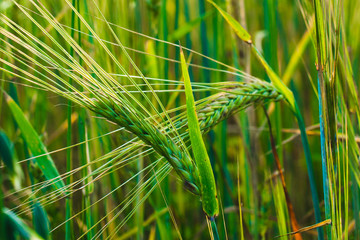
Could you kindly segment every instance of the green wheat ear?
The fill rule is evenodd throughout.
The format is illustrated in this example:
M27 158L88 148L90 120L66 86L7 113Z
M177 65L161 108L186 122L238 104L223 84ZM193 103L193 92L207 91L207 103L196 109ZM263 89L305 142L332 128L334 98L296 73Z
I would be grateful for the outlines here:
M94 101L95 105L94 107L88 106L93 111L103 116L107 119L114 122L121 127L123 127L137 136L144 142L152 147L159 155L164 157L172 166L184 182L186 187L193 193L200 196L200 188L199 177L197 173L196 167L188 154L184 152L174 143L172 139L162 132L154 125L147 120L139 121L139 118L129 111L124 110L119 102L113 102L103 98L103 102Z

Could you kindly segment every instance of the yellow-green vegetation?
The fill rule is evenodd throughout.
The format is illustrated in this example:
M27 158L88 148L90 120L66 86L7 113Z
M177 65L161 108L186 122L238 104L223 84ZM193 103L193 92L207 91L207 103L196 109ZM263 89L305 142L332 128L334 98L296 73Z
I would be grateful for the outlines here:
M242 0L142 0L89 0L1 0L0 8L0 239L254 239L360 239L360 166L359 161L360 109L358 92L360 61L360 1L344 0L314 1Z

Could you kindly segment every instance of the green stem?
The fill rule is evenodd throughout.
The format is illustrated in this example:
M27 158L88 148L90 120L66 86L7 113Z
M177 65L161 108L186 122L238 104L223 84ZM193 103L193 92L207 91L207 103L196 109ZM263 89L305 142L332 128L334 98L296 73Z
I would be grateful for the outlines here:
M212 231L213 237L214 240L220 240L220 239L217 227L215 220L215 218L212 218L210 219Z
M302 142L305 154L305 157L306 161L311 193L315 215L315 219L317 223L321 222L321 214L319 204L318 194L316 188L314 173L309 145L306 133L306 130L304 122L301 114L297 104L295 103L295 111L296 109L295 115L297 119L299 128L300 129ZM318 239L324 239L323 231L322 228L317 228L318 234Z
M71 217L72 213L72 194L70 193L68 197L65 201L66 208L66 212L65 221L66 221L65 228L65 239L67 240L71 240L72 238L73 229ZM71 146L72 132L72 101L68 99L67 108L67 126L68 124L67 133L67 146ZM72 148L68 148L66 151L66 171L69 172L72 170ZM75 13L76 12L72 11L71 20L71 37L74 38L75 32ZM70 185L72 183L73 179L73 175L71 173L68 178L66 180L66 185ZM74 57L74 50L71 46L70 51L70 55ZM73 0L72 3L73 6L76 7L76 0ZM69 81L70 86L72 83L72 79L70 76ZM69 91L71 90L69 87Z
M136 201L136 203L134 207L138 206L138 210L136 212L136 223L138 230L136 235L136 239L139 240L143 239L144 237L143 231L144 213L144 208L141 202L143 197L143 193L142 192L137 196ZM143 168L143 156L141 155L140 154L139 159L137 165L139 174L137 177L137 183L140 187L143 183L143 177L144 177L142 172Z

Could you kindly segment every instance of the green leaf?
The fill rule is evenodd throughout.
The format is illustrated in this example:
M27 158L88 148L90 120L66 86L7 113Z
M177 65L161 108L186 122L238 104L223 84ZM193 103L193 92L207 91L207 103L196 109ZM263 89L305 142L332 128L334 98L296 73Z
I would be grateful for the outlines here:
M43 238L44 239L50 239L50 224L48 219L47 214L45 210L40 204L40 203L36 201L34 204L33 209L33 225L37 234Z
M7 239L14 239L14 237L18 234L20 235L22 239L31 240L42 240L42 238L33 230L24 223L20 218L7 208L3 208L2 211L3 216L4 214L5 220L6 229L5 231L5 235Z
M295 49L291 57L282 77L282 81L287 85L290 81L294 73L297 69L298 64L302 59L302 57L311 39L311 34L313 30L314 26L314 24L312 24L305 34L303 36L298 44L297 44Z
M0 130L0 156L4 163L7 171L13 184L15 189L20 189L21 187L21 180L23 175L22 172L21 168L19 164L14 157L13 150L13 145L7 136L6 133Z
M321 54L316 56L318 57L316 58L321 57L321 59L317 59L318 68L323 68L325 64L326 56L325 30L323 14L323 9L322 2L319 0L314 0L315 15L316 33L317 43L316 45L317 51Z
M178 28L172 33L170 34L169 38L169 42L173 42L173 41L181 39L184 36L190 32L196 27L205 19L213 13L213 11L209 11L204 14L182 25Z
M185 87L186 98L187 114L188 123L190 139L195 160L199 173L200 178L201 190L202 203L204 212L211 218L217 215L219 211L219 208L217 199L216 186L214 177L211 165L201 133L195 106L193 94L190 79L187 68L187 66L183 52L181 50L181 64Z
M230 25L239 38L246 42L250 44L252 43L251 39L251 35L242 27L240 23L235 20L231 15L223 10L211 0L208 0L208 2L212 4L219 12Z
M263 66L265 70L271 81L276 89L284 95L294 113L296 113L296 106L295 99L293 94L289 88L283 83L279 77L273 70L261 54L255 47L256 46L252 45L252 49L258 59Z
M4 92L7 103L20 129L27 144L29 149L33 156L40 156L34 158L45 177L53 182L53 187L56 189L64 189L65 185L61 178L57 169L45 146L42 142L40 138L30 123L26 118L24 114L20 108L10 96Z

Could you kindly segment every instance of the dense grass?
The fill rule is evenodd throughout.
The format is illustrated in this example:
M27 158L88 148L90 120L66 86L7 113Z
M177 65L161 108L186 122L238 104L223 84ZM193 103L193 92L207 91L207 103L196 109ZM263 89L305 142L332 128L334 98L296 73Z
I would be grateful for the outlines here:
M359 19L360 1L343 0L315 1L236 0L222 1L159 0L155 1L109 0L18 1L4 0L0 2L1 17L0 26L0 183L0 239L274 239L360 239L360 171L359 158L360 110L358 97L360 44Z

